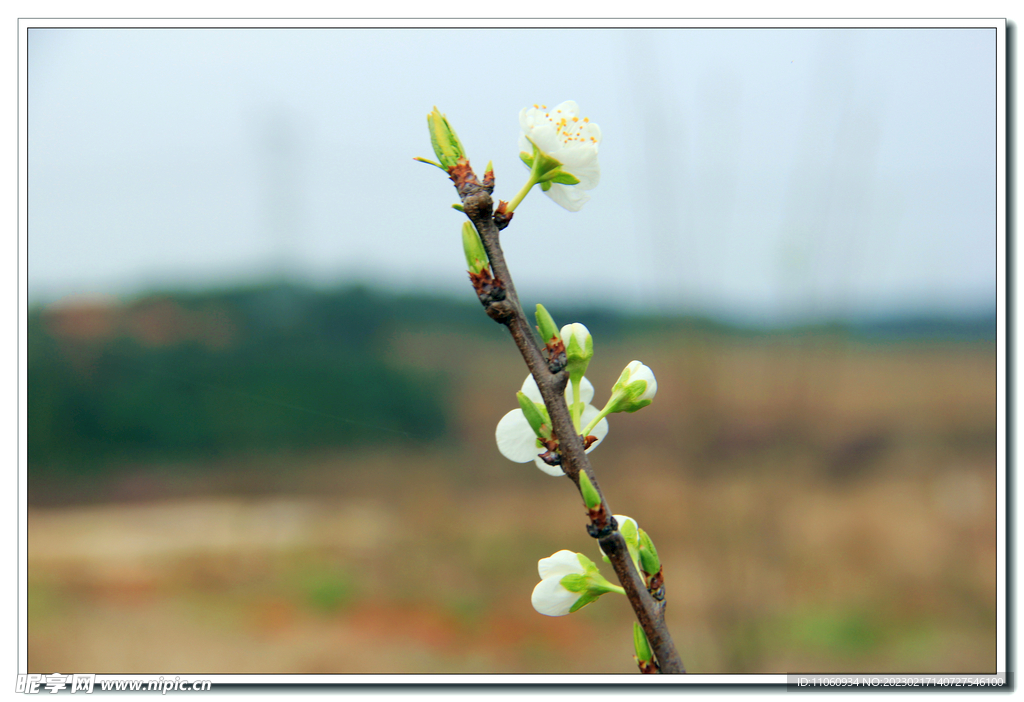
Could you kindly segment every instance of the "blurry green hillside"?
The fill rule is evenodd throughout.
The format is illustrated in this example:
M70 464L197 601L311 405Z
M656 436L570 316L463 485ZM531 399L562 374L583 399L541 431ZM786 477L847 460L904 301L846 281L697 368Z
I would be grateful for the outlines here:
M323 291L288 285L267 286L199 293L152 294L132 300L78 300L30 310L28 322L28 454L31 476L64 475L97 476L119 464L275 451L438 442L451 436L452 390L461 359L484 341L506 342L504 330L488 319L468 292L464 299L391 295L361 287ZM621 340L639 334L662 338L699 335L740 339L754 333L704 319L629 315L602 309L572 310L550 306L557 320L583 320L598 339ZM765 332L771 334L871 340L926 336L971 339L994 337L994 323L984 318L959 324L930 320L886 320ZM425 342L436 361L409 358L424 351L403 346L410 333Z

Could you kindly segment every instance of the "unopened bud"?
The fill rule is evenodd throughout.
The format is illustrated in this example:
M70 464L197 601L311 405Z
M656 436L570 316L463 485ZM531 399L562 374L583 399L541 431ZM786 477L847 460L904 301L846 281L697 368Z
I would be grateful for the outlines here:
M584 375L588 365L594 353L592 336L587 328L583 324L573 323L562 327L560 335L566 350L567 363L566 367L573 382L579 382Z
M634 412L651 403L657 391L657 381L649 367L635 360L629 363L612 389L612 396L606 407L609 413L618 412Z
M468 268L471 273L478 274L489 265L489 259L478 234L473 224L466 220L462 227L462 240Z

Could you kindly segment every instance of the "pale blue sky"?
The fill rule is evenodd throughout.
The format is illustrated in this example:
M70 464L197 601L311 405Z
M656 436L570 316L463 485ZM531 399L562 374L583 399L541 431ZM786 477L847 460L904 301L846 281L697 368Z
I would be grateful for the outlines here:
M477 168L494 160L498 197L510 200L527 176L517 154L519 108L573 98L602 131L600 184L580 213L566 212L535 190L520 207L503 241L523 302L595 301L633 308L692 311L757 321L896 311L961 312L994 307L996 266L995 31L986 29L320 30L34 29L29 34L29 301L92 293L131 294L157 288L224 286L282 274L324 286L360 281L470 295L462 258L454 190L441 172L411 159L431 155L424 116L435 104L450 117Z

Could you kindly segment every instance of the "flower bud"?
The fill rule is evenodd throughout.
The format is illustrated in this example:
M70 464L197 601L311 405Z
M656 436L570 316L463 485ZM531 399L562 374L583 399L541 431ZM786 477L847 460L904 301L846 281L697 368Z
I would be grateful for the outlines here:
M635 360L629 363L612 389L612 397L606 407L610 413L617 412L634 412L651 403L657 391L657 383L652 371L639 361Z
M464 250L468 268L471 273L478 274L489 265L489 259L484 248L481 240L473 224L467 221L462 225L462 238Z
M566 350L567 363L566 368L572 381L577 382L582 378L594 353L592 336L586 327L579 323L573 323L562 327L560 334Z
M440 113L435 105L433 110L428 116L428 126L430 133L431 141L434 152L443 167L448 169L455 165L460 159L465 158L463 147L460 141L444 115Z

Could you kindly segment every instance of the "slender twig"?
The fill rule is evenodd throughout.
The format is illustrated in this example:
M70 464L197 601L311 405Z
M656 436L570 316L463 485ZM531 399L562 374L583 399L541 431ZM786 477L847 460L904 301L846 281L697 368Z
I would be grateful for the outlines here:
M487 296L478 292L489 316L507 327L536 382L550 417L564 472L579 489L581 471L585 472L601 499L600 507L592 511L588 531L598 542L611 563L655 654L661 673L686 673L665 622L663 591L658 590L659 600L653 597L634 564L589 462L581 436L576 432L564 396L568 375L564 370L552 372L534 336L532 328L523 312L499 242L499 230L508 224L511 215L505 216L503 205L494 213L492 200L493 174L488 172L480 183L467 162L463 159L448 171L457 188L464 211L479 233L490 262L494 279L505 295Z

